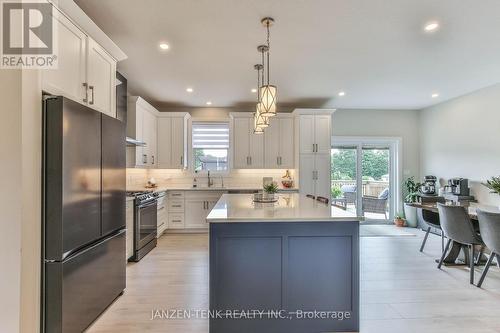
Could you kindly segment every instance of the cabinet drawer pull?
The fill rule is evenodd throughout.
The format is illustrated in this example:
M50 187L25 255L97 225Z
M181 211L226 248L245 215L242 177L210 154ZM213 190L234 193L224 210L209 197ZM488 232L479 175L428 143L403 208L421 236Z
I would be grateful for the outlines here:
M92 98L90 102L89 100L89 104L92 105L94 104L94 86L90 85L89 86L89 90L91 90L91 98Z
M180 223L183 221L181 220L172 220L172 222L176 223Z
M172 207L180 208L182 206L180 205L172 205Z
M161 208L160 206L157 210L159 211L164 209L165 208L163 205Z

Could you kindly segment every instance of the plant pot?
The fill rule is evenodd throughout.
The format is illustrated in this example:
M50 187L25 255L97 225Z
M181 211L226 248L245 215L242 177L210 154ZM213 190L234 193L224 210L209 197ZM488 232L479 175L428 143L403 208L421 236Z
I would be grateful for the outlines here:
M263 198L265 200L274 200L275 198L275 194L273 193L268 193L264 191L262 199Z
M394 224L398 227L404 227L405 225L405 220L401 218L399 219L394 219Z
M406 219L406 223L408 227L417 227L417 208L409 205L405 203L404 206L404 211Z

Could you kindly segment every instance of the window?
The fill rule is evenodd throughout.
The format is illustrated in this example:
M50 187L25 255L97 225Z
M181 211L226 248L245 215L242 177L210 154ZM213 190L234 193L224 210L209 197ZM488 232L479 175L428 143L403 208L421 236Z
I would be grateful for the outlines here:
M229 124L226 122L193 122L192 127L192 140L194 168L195 171L224 171L228 170L229 133Z

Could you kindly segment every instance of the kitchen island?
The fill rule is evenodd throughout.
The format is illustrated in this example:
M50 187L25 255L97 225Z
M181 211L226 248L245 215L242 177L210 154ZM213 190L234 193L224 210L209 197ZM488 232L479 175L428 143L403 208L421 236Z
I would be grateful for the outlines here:
M250 194L224 194L208 215L207 221L210 225L210 305L211 312L210 332L215 333L237 332L242 333L269 332L277 333L348 332L359 331L359 221L363 219L351 213L296 193L278 195L278 202L271 204L254 203Z

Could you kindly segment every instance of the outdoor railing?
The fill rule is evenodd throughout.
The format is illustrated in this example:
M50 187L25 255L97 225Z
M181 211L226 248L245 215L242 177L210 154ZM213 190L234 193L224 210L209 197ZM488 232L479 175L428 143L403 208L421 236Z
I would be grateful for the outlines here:
M362 192L363 196L378 196L384 189L389 187L389 181L382 181L362 180ZM332 180L331 183L332 188L335 187L341 188L344 185L356 185L356 180Z

